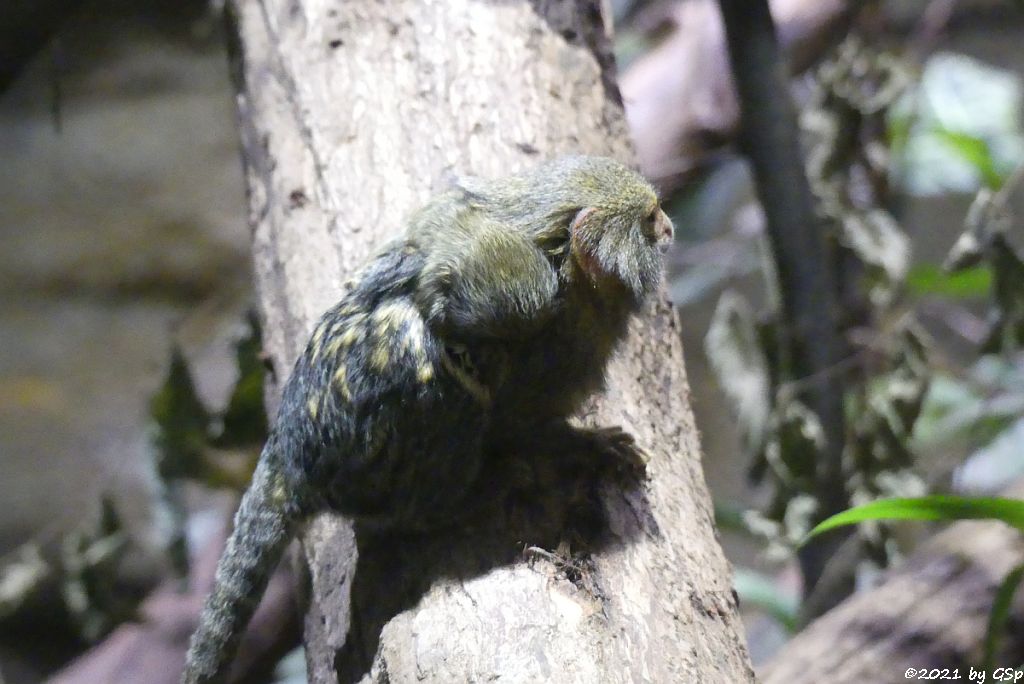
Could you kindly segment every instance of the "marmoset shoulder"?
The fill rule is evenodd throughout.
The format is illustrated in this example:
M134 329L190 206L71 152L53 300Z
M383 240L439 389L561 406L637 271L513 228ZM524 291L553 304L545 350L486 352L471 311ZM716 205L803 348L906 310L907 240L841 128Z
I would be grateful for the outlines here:
M474 486L489 446L532 426L568 419L602 385L608 359L625 334L629 319L660 281L662 249L672 237L672 227L651 185L632 169L605 157L572 156L554 160L522 174L492 180L468 179L434 198L412 216L402 237L387 246L356 275L347 294L321 318L285 386L277 419L235 518L235 527L219 564L215 584L192 640L183 681L189 683L225 680L241 634L265 588L267 579L299 523L323 509L396 527L422 527L453 518Z

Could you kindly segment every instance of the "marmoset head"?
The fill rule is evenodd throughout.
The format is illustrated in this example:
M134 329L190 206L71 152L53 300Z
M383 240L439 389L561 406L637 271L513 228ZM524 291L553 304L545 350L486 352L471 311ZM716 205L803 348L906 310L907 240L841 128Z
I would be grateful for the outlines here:
M564 256L563 273L576 267L597 287L623 286L637 303L655 289L660 279L663 252L673 236L673 224L660 207L656 191L641 175L619 162L609 158L585 156L568 156L547 162L523 174L507 178L499 185L493 182L468 182L462 187L483 201L484 206L501 220L517 224L553 254Z
M573 186L580 188L580 204L568 226L570 253L578 266L597 285L611 277L627 287L637 302L657 287L661 275L662 255L673 236L673 225L660 206L656 191L641 175L611 159L582 157L568 159L568 173Z

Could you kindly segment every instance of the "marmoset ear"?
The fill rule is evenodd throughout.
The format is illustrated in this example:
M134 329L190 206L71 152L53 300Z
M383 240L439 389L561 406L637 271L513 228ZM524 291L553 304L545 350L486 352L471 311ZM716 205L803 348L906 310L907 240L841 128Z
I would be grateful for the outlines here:
M596 255L600 237L597 232L589 228L588 224L597 212L595 207L585 207L576 213L569 226L570 249L574 259L591 281L596 282L605 275L604 270Z
M575 234L578 228L587 221L588 218L596 212L595 207L584 207L577 212L570 224L569 231L571 235Z

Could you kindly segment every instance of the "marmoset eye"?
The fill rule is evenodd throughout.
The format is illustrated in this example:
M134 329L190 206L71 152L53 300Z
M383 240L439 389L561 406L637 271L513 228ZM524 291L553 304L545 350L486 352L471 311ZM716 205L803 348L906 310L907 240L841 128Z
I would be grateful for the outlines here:
M657 238L656 233L656 226L657 216L659 209L658 205L655 205L653 209L641 219L641 229L644 236L651 240L655 240Z

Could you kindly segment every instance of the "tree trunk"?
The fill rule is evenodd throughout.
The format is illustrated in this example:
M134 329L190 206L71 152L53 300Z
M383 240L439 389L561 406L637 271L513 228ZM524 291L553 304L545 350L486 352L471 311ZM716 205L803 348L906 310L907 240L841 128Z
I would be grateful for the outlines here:
M663 297L635 325L629 340L610 370L607 394L594 402L584 421L625 427L650 454L647 481L627 487L597 483L486 502L466 525L425 535L373 534L327 514L312 521L301 541L310 576L305 638L311 681L452 682L490 680L542 682L735 682L752 680L729 569L715 538L711 505L700 468L700 450L690 410L676 318ZM400 232L404 217L458 174L498 176L562 153L579 152L631 157L600 3L581 0L391 0L380 2L309 0L236 0L233 9L236 76L265 345L278 382L284 380L319 314L339 297L341 281L386 240Z

